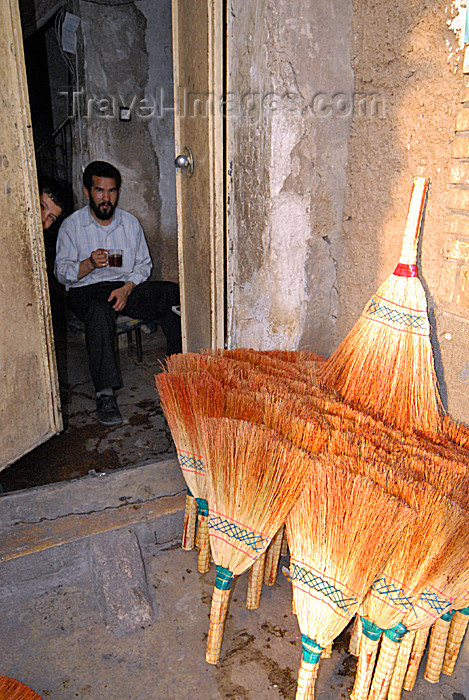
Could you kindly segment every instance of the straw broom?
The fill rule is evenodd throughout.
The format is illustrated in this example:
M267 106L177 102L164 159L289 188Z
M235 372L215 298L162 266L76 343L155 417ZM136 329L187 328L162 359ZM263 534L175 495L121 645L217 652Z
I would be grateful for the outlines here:
M416 631L415 633L408 633L414 635L414 640L408 666L403 685L403 689L409 691L413 689L418 674L419 666L425 650L429 633L429 628L425 628Z
M361 622L359 616L355 616L351 633L348 652L352 655L358 657L359 653L360 644L362 631L361 630Z
M41 700L41 696L22 683L16 680L0 674L0 698L3 700Z
M417 276L417 245L428 180L415 177L413 186L400 260L394 272L380 287L366 306L361 316L339 347L325 364L321 372L321 377L325 384L334 388L348 401L361 406L383 418L389 424L404 428L409 427L428 432L437 432L440 425L440 406L430 338L430 331L425 292Z
M266 558L266 552L264 552L252 565L249 571L249 578L246 602L246 608L252 610L256 609L259 607L263 583L264 581L264 574Z
M440 617L432 626L430 630L430 634L429 647L426 666L424 674L424 679L431 683L438 683L440 679L449 631L454 614L454 610L449 610Z
M195 543L198 547L200 543L200 530L197 543L195 540L197 526L198 512L198 507L196 501L188 486L187 491L184 518L181 547L185 550L193 550ZM207 360L201 355L197 353L183 353L167 357L165 361L162 365L164 371L176 373L191 371L207 371ZM203 561L201 561L199 566L204 567ZM206 551L203 556L206 558Z
M449 630L444 657L442 671L446 675L450 675L453 673L459 652L469 621L469 589L464 589L459 594L453 604L454 614Z
M456 607L449 631L444 657L442 671L446 675L450 675L453 673L461 645L469 623L469 606L462 608L458 608L458 603L454 603Z
M445 653L442 671L445 675L450 675L453 673L458 656L469 622L469 607L455 611L454 616L451 622Z
M388 692L387 700L398 700L401 696L403 684L407 671L414 644L416 632L408 632L404 637L400 645Z
M294 603L302 636L303 650L296 699L313 698L318 662L322 652L345 627L353 617L373 581L399 540L400 531L414 517L412 511L400 501L392 497L370 480L337 466L334 459L319 455L315 460L315 467L308 476L305 488L298 502L286 520L287 537L291 554L290 574L292 579ZM352 460L348 459L343 465L351 466Z
M450 609L458 592L467 585L469 574L468 564L469 556L469 515L455 504L446 499L447 503L443 513L434 513L434 520L440 521L435 543L439 546L439 551L435 557L430 550L423 562L416 587L422 591L413 604L406 612L400 624L393 628L394 636L389 629L385 631L368 700L386 700L400 641L407 632L429 627L440 616Z
M181 543L182 550L191 551L194 547L197 518L197 503L188 486L187 488L183 528Z
M416 518L402 531L399 545L391 555L381 573L376 579L361 606L359 613L362 620L362 634L359 659L354 687L351 696L352 700L366 700L369 696L369 691L379 643L383 631L396 642L395 651L397 656L397 640L403 632L401 623L407 610L412 610L415 600L423 591L427 581L426 576L430 567L439 556L441 546L444 542L446 522L453 525L453 530L459 526L459 509L428 484L409 481L407 478L391 472L392 477L387 483L387 488L391 488L418 511ZM376 468L372 475L378 480L380 475ZM386 676L387 690L391 679L390 675ZM388 670L392 674L395 658ZM366 463L362 460L359 466L366 469ZM384 669L384 657L382 657L382 666Z
M279 562L281 554L284 537L284 526L282 526L276 534L268 550L267 549L264 578L264 583L269 586L273 586L275 584L277 576Z
M455 613L452 619L444 658L442 672L451 674L454 669L454 665L465 630L460 628L460 620L465 617L464 610L457 610L458 606L465 605L469 602L467 595L467 591L463 591L458 596L454 602ZM424 628L408 634L415 637L405 676L402 688L410 692L413 688L417 677L420 664L423 657L430 629ZM469 616L469 606L466 610ZM464 613L459 617L459 613ZM466 626L469 619L467 617ZM452 667L450 666L451 662L452 658ZM450 651L448 655L448 648Z
M467 584L469 580L468 573L462 570L456 578L457 583L461 578L464 582L464 587L453 600L450 608L432 625L429 646L427 661L424 677L428 682L435 683L439 681L440 676L443 666L446 649L448 635L453 618L457 609L467 604ZM467 567L467 563L463 563L462 568ZM452 590L450 590L445 593L451 594ZM459 587L459 583L452 584Z
M180 466L188 488L196 499L199 515L199 529L198 542L199 546L198 571L205 574L210 566L210 556L207 526L208 508L206 498L206 484L204 460L200 435L200 425L202 417L208 415L222 415L225 403L223 387L209 375L189 373L164 372L154 376L164 413L174 441Z
M265 551L301 492L306 474L312 468L309 456L266 428L243 421L222 418L218 419L207 419L202 422L202 430L206 460L207 492L210 512L209 523L210 544L217 572L211 610L206 659L208 663L217 664L219 657L230 588L233 578L249 568Z

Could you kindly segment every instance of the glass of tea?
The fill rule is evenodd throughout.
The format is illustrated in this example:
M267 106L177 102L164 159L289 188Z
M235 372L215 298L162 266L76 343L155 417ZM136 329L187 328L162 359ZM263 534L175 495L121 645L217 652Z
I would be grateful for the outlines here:
M122 253L123 253L122 249L108 249L108 267L122 267Z

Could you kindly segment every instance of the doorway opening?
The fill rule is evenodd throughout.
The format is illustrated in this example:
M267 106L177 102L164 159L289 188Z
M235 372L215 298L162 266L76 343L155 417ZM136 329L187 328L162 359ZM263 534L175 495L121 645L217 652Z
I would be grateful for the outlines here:
M75 209L83 206L79 185L83 167L92 160L107 160L118 166L124 176L120 206L136 215L143 225L154 263L154 278L177 281L177 240L174 153L171 0L159 3L121 4L75 2L74 7L80 14L77 54L64 52L61 42L61 25L70 3L64 2L57 12L24 40L25 58L38 173L56 178L74 187ZM104 427L96 421L94 391L89 374L83 334L71 332L65 316L52 311L57 362L60 376L64 430L0 472L0 485L4 493L29 488L151 462L173 453L174 447L158 401L153 378L166 351L166 342L160 328L150 334L142 333L143 357L139 363L135 352L128 353L125 335L119 338L119 356L124 388L118 392L118 401L125 423L115 428ZM164 101L163 119L141 119L135 108L128 123L103 112L103 100L138 104L147 97ZM56 231L49 229L45 241L49 254L54 252ZM77 86L80 74L81 124L76 123ZM128 65L115 70L120 51L125 51ZM105 26L107 34L105 62L99 37ZM131 47L122 47L122 30ZM99 70L106 80L100 85L96 76Z

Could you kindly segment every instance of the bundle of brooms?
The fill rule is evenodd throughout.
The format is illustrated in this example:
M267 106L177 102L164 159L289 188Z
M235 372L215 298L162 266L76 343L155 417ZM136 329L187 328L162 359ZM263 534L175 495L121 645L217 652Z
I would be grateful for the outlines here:
M339 406L338 414L340 415L343 408L343 413L348 413L346 405L342 405L344 406ZM277 374L278 377L278 373L269 371L270 372L266 372L266 377L267 375L271 376ZM252 351L248 351L243 354L245 358L249 357ZM292 373L295 377L295 380L298 379L298 372L296 371ZM288 372L286 372L282 378L287 380ZM320 410L319 406L322 402L322 398L319 403L318 410ZM258 367L257 365L256 370L262 362L258 362ZM246 374L250 374L248 372L243 376L246 380ZM285 370L285 368L282 368L282 375ZM269 365L269 370L273 369ZM298 366L293 369L298 370ZM277 358L272 358L275 359Z
M456 534L429 574L429 584L415 606L411 614L407 614L403 621L408 632L404 638L404 650L400 649L388 693L389 700L399 700L403 686L407 691L413 688L430 627L432 631L424 679L432 683L438 683L444 660L448 630L455 612L455 608L467 601L467 585L469 580L468 521L466 516L466 521L462 523L460 532ZM438 614L438 619L434 621Z
M410 602L406 606L405 612L398 625L393 628L397 634L397 638L385 630L379 657L369 695L369 700L384 700L387 696L401 639L406 633L429 627L440 616L450 610L456 595L462 588L467 586L469 551L469 514L446 498L439 507L439 512L429 513L426 519L434 534L434 541L430 544L428 554L422 553L418 576L414 591L421 591L413 600L408 596ZM393 697L400 697L400 689L396 686L393 690ZM422 539L427 535L420 531Z
M296 698L314 698L314 684L317 673L317 666L322 652L347 625L354 615L376 576L399 541L400 531L415 517L411 509L369 479L353 472L354 460L321 456L316 458L314 470L308 475L305 489L286 521L287 535L291 555L290 574L293 586L294 605L302 635L303 650Z

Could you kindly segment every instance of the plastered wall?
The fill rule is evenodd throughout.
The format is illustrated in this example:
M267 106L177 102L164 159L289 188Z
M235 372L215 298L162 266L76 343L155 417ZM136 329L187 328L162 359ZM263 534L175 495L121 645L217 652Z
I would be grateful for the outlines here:
M174 158L174 132L172 98L171 1L167 0L156 3L146 0L137 3L87 2L80 0L75 7L81 18L83 62L81 91L75 102L75 115L80 107L81 143L76 122L75 155L75 189L79 204L84 202L79 190L82 166L95 159L107 160L118 166L123 178L120 205L138 217L145 231L154 262L153 277L177 281L177 245ZM121 106L130 108L131 121L119 120L119 110Z
M353 83L350 54L352 2L322 1L314 3L260 0L249 3L231 0L228 11L228 86L227 133L229 204L228 211L228 336L230 345L288 349L301 348L322 352L329 351L338 312L336 268L341 249L342 209L345 190L347 157L351 115L341 107L339 95L351 95Z
M376 288L391 274L398 260L413 177L422 175L431 179L419 260L419 274L427 293L434 351L443 400L454 417L469 421L469 164L469 117L469 90L463 68L461 36L465 14L460 3L361 0L355 3L258 1L245 4L232 0L228 17L228 89L235 93L258 93L251 113L227 119L229 192L228 243L229 342L234 346L300 348L330 354L347 334ZM282 99L261 111L256 99L270 92ZM292 108L292 100L298 100L301 109Z
M413 176L423 175L431 180L421 239L419 274L426 290L432 327L432 340L443 399L454 417L469 421L468 380L463 371L468 359L467 328L469 299L463 297L464 275L469 259L456 244L448 245L451 240L467 235L464 216L456 213L452 180L457 121L464 84L462 45L458 42L465 15L456 3L424 2L409 3L402 0L397 3L366 1L355 4L352 27L352 62L355 92L367 90L371 84L381 97L385 108L379 118L371 114L365 119L354 116L348 147L347 183L343 219L343 251L338 267L339 312L331 346L332 351L352 326L375 289L393 270L398 259Z

